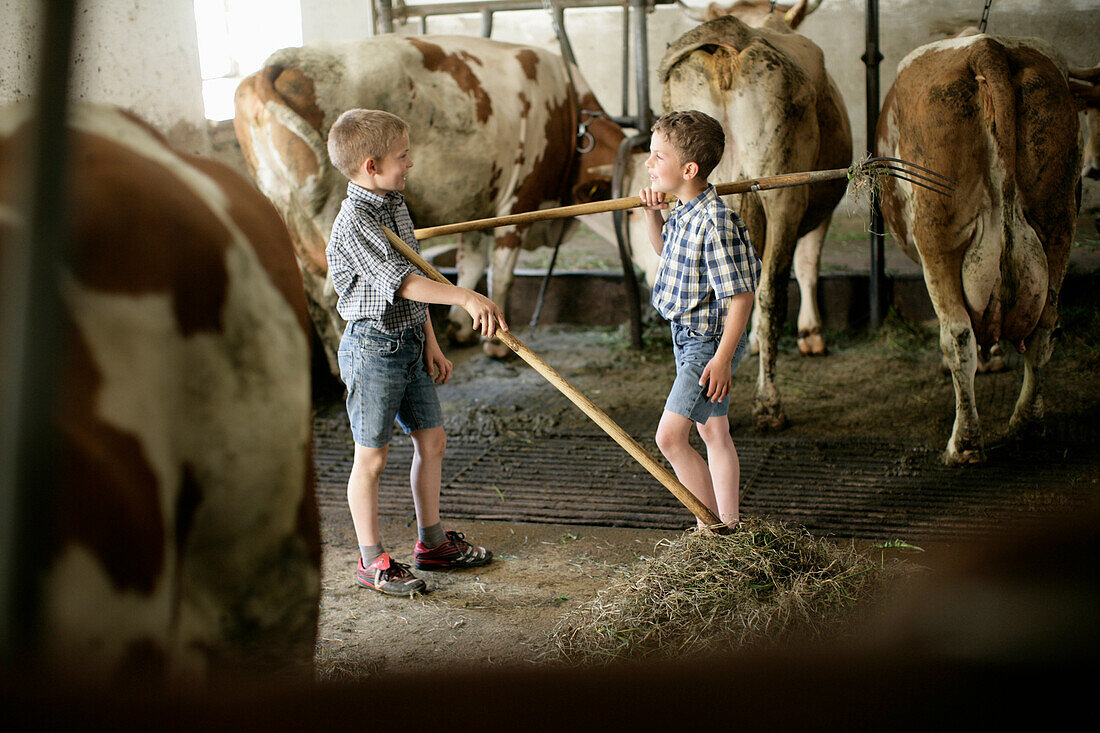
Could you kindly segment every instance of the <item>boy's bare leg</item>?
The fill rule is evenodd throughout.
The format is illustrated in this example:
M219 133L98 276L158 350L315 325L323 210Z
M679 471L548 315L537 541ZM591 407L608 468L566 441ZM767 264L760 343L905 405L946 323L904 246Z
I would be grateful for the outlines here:
M713 490L718 510L716 514L724 523L732 527L739 521L739 489L740 471L739 458L729 431L728 416L713 416L705 423L697 426L707 448L707 461Z
M439 508L441 484L441 467L446 445L445 429L441 426L412 432L409 436L413 439L414 451L410 474L410 479L417 519L419 527L432 527L440 522Z
M388 454L388 445L381 448L369 448L355 444L353 464L348 483L348 502L359 546L379 545L381 541L378 517L378 490L380 477L385 467Z
M711 479L711 474L707 464L689 442L690 433L693 423L690 419L666 410L663 414L656 433L656 442L663 455L670 461L677 477L692 494L717 516L720 516Z

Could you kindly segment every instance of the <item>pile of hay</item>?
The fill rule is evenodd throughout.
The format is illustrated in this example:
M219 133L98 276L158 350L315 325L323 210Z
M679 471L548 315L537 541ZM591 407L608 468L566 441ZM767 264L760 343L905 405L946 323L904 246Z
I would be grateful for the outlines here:
M663 541L659 555L619 574L593 601L568 613L555 627L550 640L566 663L589 664L648 657L675 657L688 654L726 652L752 645L831 638L840 635L854 620L876 606L889 579L899 574L896 568L878 563L848 546L811 536L807 531L776 522L749 518L732 535L720 536L707 531L691 531L674 541Z

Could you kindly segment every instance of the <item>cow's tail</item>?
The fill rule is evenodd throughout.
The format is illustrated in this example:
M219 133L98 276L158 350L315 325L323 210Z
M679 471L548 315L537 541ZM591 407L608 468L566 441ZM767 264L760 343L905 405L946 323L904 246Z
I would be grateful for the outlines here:
M1016 112L1015 97L1007 61L1007 50L998 42L990 38L985 38L973 44L969 57L969 65L978 84L978 96L982 114L997 157L1004 165L1004 179L1002 185L1003 201L1013 200L1016 186Z
M296 183L296 195L311 215L319 213L325 205L330 189L331 166L325 141L318 129L322 114L317 108L299 109L302 100L287 99L278 88L280 77L286 74L296 75L294 71L278 66L267 66L249 78L253 122L266 117L290 134L291 140L276 141L277 129L272 125L251 124L251 135L266 135L265 143L271 151L279 151L283 164L294 169L286 171ZM243 106L238 102L238 111Z

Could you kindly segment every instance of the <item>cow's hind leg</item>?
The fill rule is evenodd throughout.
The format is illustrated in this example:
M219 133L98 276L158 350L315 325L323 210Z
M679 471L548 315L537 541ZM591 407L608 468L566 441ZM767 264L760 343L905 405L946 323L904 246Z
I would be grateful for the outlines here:
M1009 423L1009 437L1016 437L1040 428L1044 409L1042 397L1039 386L1039 370L1048 362L1052 352L1051 331L1040 325L1027 340L1025 355L1025 364L1021 390Z
M490 273L489 297L505 311L505 319L508 320L508 299L514 280L514 271L520 250L515 235L497 238L492 255L492 269ZM484 342L483 351L492 358L501 359L511 356L512 351L497 339L493 338Z
M822 246L831 220L830 215L815 229L798 240L794 255L794 272L800 289L800 303L798 319L798 347L801 354L810 356L825 355L826 347L817 300L817 288Z
M487 238L480 232L469 232L460 235L457 258L457 285L472 290L476 289L482 275L487 271L488 259ZM447 332L451 342L462 345L470 345L478 339L473 329L471 316L461 307L456 305L451 308L448 318Z
M769 219L767 225L767 239L756 299L758 314L759 373L754 403L755 426L759 430L783 430L788 424L775 378L778 339L785 315L788 283L796 234L786 220L776 216Z
M975 336L968 312L965 306L958 276L958 265L951 262L933 261L925 261L926 283L940 323L940 346L951 373L956 399L956 417L943 459L948 465L982 461L982 437L974 393L974 378L977 370L978 352Z

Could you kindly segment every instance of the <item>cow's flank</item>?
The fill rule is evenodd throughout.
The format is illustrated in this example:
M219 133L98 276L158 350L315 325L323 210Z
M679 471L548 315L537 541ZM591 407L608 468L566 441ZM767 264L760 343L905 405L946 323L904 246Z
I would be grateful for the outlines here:
M304 295L289 236L276 211L247 181L220 164L174 152L157 132L132 116L104 106L77 105L71 118L72 161L67 192L72 219L71 255L61 270L65 344L59 379L57 503L40 525L49 551L38 560L42 576L41 661L49 668L101 680L121 675L198 675L252 665L261 657L308 666L316 627L319 571L319 530L310 463L309 344ZM9 151L26 142L27 105L0 111L0 210L10 211L11 192L20 177ZM18 219L5 215L6 227L19 226Z

